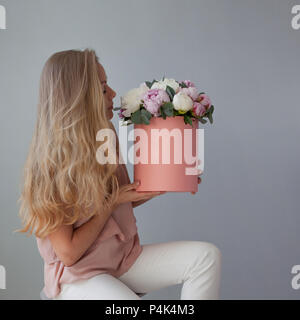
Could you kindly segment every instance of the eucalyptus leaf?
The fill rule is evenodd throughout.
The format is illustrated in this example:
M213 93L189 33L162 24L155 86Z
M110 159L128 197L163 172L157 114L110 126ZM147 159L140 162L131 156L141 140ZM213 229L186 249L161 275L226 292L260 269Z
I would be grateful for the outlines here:
M160 110L161 116L164 118L162 119L166 119L166 115L163 108L161 106Z
M192 120L193 119L189 118L191 117L186 114L184 114L184 122L187 124L193 125Z
M149 119L151 119L152 115L147 109L143 108L142 111L143 114Z
M142 123L145 124L149 125L150 123L149 119L144 115L142 115L141 118Z
M164 112L167 116L172 116L174 115L174 111L173 104L172 102L168 102L164 104L163 103L162 108Z
M141 124L142 122L141 115L141 111L140 109L138 110L133 113L132 113L131 117L131 121L136 124Z
M202 118L197 119L203 124L207 123L207 120L206 120Z
M148 120L150 120L152 116L150 112L148 110L144 109L142 109L141 112L141 119L144 124L150 124L150 121Z

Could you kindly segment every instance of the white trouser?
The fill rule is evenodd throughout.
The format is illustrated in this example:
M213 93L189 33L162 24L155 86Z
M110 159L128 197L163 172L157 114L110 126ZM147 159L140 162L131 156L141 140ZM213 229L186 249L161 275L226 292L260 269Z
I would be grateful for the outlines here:
M138 300L142 298L135 293L146 293L170 286L183 283L180 300L186 300L219 299L220 280L221 270L221 251L213 244L208 242L198 241L170 241L172 242L155 243L142 245L143 249L141 253L129 270L118 278L116 278L107 273L101 274L85 280L81 280L68 284L62 284L60 294L54 299L59 300L87 299L94 300Z

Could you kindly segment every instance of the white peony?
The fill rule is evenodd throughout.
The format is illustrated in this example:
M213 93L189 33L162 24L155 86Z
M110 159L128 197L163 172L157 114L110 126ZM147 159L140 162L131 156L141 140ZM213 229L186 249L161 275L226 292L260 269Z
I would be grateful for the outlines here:
M140 84L139 88L142 89L146 90L147 92L149 89L149 87L147 86L145 82L144 82Z
M149 89L145 83L143 83L137 88L135 88L128 91L125 95L121 97L121 108L126 110L122 111L122 113L125 117L130 117L132 113L136 111L140 108L141 100L144 95Z
M185 113L191 109L192 109L193 105L193 101L189 96L184 93L181 91L174 95L173 100L174 109L178 110L180 114L181 113Z
M166 90L167 85L173 88L176 94L178 92L179 88L179 83L174 79L170 79L166 78L163 80L161 80L157 82L154 82L152 86L151 85L151 89L161 89Z

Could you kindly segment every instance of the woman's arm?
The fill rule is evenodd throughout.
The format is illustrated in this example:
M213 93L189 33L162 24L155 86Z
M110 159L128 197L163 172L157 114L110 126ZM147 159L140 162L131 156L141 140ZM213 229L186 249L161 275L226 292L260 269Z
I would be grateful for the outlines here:
M72 225L63 225L56 231L50 234L49 237L54 250L59 259L63 262L65 266L70 266L76 263L96 239L99 234L102 230L111 213L117 208L119 204L129 202L135 203L135 205L139 205L154 197L160 194L159 192L147 193L140 193L135 191L139 183L135 182L134 183L122 186L119 191L118 200L108 208L104 210L79 227L74 230Z
M59 259L63 262L65 266L69 267L79 260L84 253L92 244L96 239L98 235L101 231L113 210L114 210L115 206L114 206L104 211L100 214L93 217L85 223L79 227L74 230L72 225L65 225L61 226L58 230L50 234L49 237L54 250Z
M134 208L148 201L149 200L151 199L146 199L144 200L136 201L132 202L132 207Z
M153 192L153 195L150 194L150 198L145 199L137 201L133 201L132 203L132 207L134 208L146 202L155 197L166 193L166 191L162 191L157 194L157 192Z

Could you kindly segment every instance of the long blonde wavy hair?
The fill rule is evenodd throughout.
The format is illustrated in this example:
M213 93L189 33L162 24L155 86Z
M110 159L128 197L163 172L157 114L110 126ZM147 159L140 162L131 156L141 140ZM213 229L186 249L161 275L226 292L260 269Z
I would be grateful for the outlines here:
M98 164L96 157L96 152L101 143L96 141L97 130L107 128L115 130L106 113L106 108L102 85L99 77L97 64L99 60L94 50L86 49L84 51L78 50L70 50L54 53L46 62L41 73L37 114L35 129L23 171L21 196L18 200L21 204L19 213L23 226L17 232L28 232L42 238L54 231L64 224L70 225L75 223L79 218L87 218L99 213L115 201L119 187L116 171L119 161L118 152L116 152L117 163ZM116 134L117 148L120 144Z

